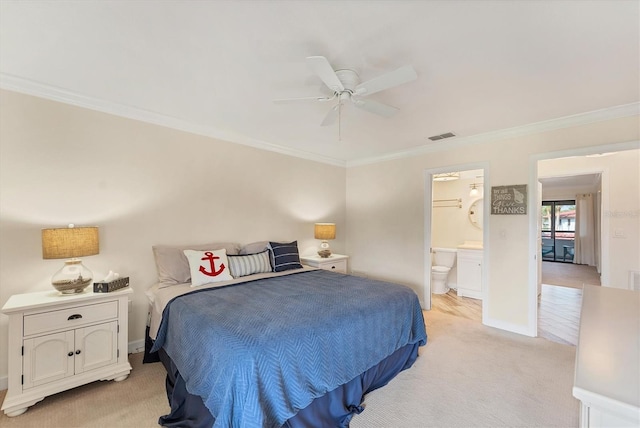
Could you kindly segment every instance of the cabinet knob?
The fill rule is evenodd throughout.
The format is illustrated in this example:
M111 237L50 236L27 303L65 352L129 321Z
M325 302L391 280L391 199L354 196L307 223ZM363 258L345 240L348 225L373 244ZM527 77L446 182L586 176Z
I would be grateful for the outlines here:
M68 354L69 357L72 357L73 355L73 351L70 351Z
M77 349L79 350L76 350L75 354L78 355L81 353L81 350Z
M80 314L73 314L68 317L68 321L69 320L81 319L82 317L82 315Z

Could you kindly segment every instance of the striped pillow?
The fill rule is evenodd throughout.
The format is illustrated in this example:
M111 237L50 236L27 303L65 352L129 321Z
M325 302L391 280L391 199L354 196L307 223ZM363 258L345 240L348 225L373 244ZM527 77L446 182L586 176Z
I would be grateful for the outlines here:
M298 247L297 246L297 240L289 243L282 243L270 242L269 244L273 254L274 268L275 273L292 269L302 268L299 257Z
M249 275L257 273L262 273L271 272L272 270L269 258L269 250L262 251L264 252L249 255L227 256L231 275L235 278Z

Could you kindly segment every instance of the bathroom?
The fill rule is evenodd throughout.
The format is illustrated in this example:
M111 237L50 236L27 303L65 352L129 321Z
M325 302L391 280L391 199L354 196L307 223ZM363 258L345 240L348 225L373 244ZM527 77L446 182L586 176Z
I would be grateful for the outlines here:
M468 170L439 174L434 174L432 192L432 212L431 235L432 261L431 290L433 294L443 294L453 289L458 296L482 299L483 219L484 208L483 189L483 170Z

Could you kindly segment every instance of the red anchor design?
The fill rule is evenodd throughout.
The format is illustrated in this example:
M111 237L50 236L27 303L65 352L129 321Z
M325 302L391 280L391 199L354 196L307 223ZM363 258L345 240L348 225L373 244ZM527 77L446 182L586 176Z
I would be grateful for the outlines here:
M215 270L215 260L221 258L217 256L214 256L212 252L205 252L205 256L200 260L209 260L211 272L207 271L205 267L201 266L199 267L199 271L204 274L208 276L216 276L222 273L225 269L225 265L221 262L219 270Z

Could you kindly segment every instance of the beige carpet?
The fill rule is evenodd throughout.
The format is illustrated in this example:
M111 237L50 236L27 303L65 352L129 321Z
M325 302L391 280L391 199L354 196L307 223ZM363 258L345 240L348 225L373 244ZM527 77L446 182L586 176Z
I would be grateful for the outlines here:
M433 311L426 314L427 331L429 336L428 344L421 349L421 355L412 368L401 373L385 387L369 394L365 399L366 410L352 420L351 428L381 427L578 427L579 402L572 397L575 347L559 344L540 338L531 338L491 328L470 320Z
M575 347L557 344L540 338L530 338L497 330L463 318L431 311L426 314L429 342L412 368L403 372L382 389L370 393L365 400L366 410L352 419L351 428L402 427L576 427L578 423L578 403L571 394L575 353ZM157 418L168 410L164 386L164 371L160 364L141 365L141 354L129 355L134 371L124 382L98 382L46 398L15 419L0 415L0 427L157 427ZM0 399L4 398L5 391L1 391Z
M105 428L134 427L138 428L151 427L159 427L157 421L159 416L168 412L169 408L164 387L165 370L161 364L141 364L143 353L128 355L133 370L126 380L119 382L96 382L48 397L31 407L22 415L9 419L3 412L0 416L0 427L35 427L65 428L80 427ZM5 391L1 391L0 400L4 399Z
M580 265L569 263L547 262L542 262L542 283L545 284L562 286L582 289L584 284L601 285L600 281L600 277L595 266Z

